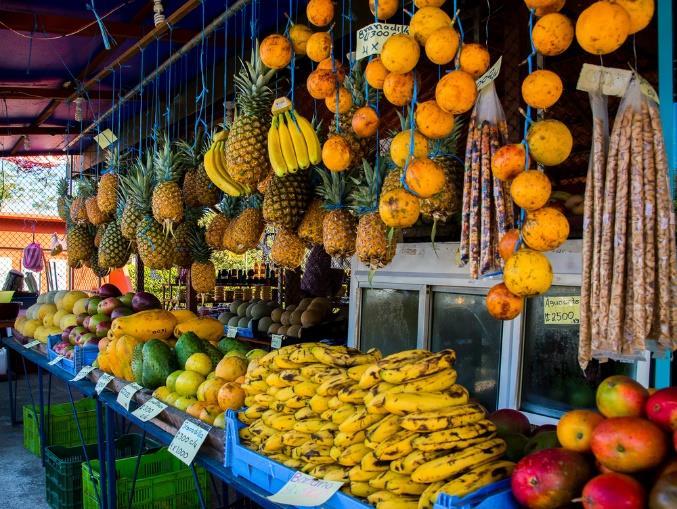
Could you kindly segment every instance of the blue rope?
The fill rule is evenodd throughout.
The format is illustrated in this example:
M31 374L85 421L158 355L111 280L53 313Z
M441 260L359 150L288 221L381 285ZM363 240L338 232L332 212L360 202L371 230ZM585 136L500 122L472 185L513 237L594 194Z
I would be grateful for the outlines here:
M172 71L173 65L169 67L167 74L166 97L166 106L164 114L165 119L166 131L171 134L171 113L172 97L171 93L172 83ZM172 48L173 44L173 29L172 25L168 24L169 34L169 55L173 54Z
M408 167L414 156L415 140L415 129L414 110L417 103L418 83L416 72L414 70L414 81L412 99L410 108L409 121L410 138L409 143L409 153L403 170L400 179L400 181L404 189L415 196L419 195L410 189L406 182L406 176Z
M214 40L212 61L211 84L211 91L214 92L215 90L215 77L216 57L217 47L216 40ZM211 99L210 124L210 129L213 130L214 126L214 109L215 101Z
M290 94L289 94L292 105L294 104L295 98L295 69L296 53L292 46L292 57L290 63ZM285 33L288 36L290 30L293 25L292 19L293 13L293 0L289 0L289 17L286 24ZM276 89L277 87L277 80L276 82ZM277 17L276 20L277 23Z
M334 25L332 25L328 32L330 35L332 42L330 51L330 55L332 67L332 71L335 77L337 72L336 62L334 53L333 34ZM339 99L340 83L336 88L336 100L335 123L335 128L337 133L340 133L340 128L339 105Z
M139 127L139 157L141 157L143 153L143 149L142 144L143 138L142 134L143 130L143 115L144 111L143 104L144 88L141 84L140 91L140 104ZM143 83L144 77L144 59L145 47L140 49L141 54L140 79L140 83Z
M208 129L207 125L203 117L206 107L205 103L207 94L209 91L207 88L205 78L204 52L205 46L205 37L204 33L205 23L205 5L203 0L201 3L201 21L202 25L200 50L199 55L199 60L200 82L202 87L200 92L195 97L196 104L199 104L199 109L195 120L194 127L192 148L195 149L197 144L198 136L198 128L201 124L205 131Z
M89 4L86 5L87 10L91 10L95 18L100 30L102 37L104 46L106 50L111 50L111 41L114 46L116 43L115 39L110 35L105 26L102 19L101 19L96 10L94 0L91 0Z
M454 0L453 7L454 13L453 11L454 17L457 17L457 22L459 33L460 38L459 51L461 47L464 40L464 32L463 28L460 14L458 11L457 0Z
M159 92L159 74L155 76L154 91L155 95L154 118L154 148L157 149L157 134L159 131L159 111L160 107ZM156 36L156 70L159 66L159 40Z
M223 85L223 114L224 126L227 119L226 117L227 113L227 93L228 59L229 52L228 49L228 27L229 21L226 17L224 20L224 62Z

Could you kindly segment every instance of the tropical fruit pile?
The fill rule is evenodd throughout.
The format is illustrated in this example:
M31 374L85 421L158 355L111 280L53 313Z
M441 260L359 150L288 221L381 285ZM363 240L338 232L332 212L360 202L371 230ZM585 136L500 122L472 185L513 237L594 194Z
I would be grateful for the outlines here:
M556 433L561 447L548 448L526 456L516 464L512 479L512 491L519 503L530 509L555 509L568 506L572 500L579 499L585 509L626 507L630 509L675 507L674 489L677 484L677 388L671 387L651 393L640 384L626 376L616 375L604 380L598 387L596 397L598 411L585 409L573 410L565 414L557 424Z
M306 343L275 350L250 363L243 385L246 409L239 413L240 420L248 425L239 432L244 443L275 460L319 478L344 481L346 493L365 499L382 509L392 507L432 507L437 496L442 491L456 495L464 495L510 475L514 464L501 459L506 448L505 442L496 437L496 426L488 420L482 407L469 401L468 390L456 384L455 353L449 349L435 354L422 350L405 351L383 358L377 349L365 353L349 348Z

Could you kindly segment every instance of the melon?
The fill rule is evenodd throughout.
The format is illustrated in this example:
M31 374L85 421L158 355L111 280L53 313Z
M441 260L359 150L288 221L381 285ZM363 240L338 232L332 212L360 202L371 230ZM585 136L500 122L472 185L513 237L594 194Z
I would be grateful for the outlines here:
M241 300L236 300L231 303L230 302L229 308L230 312L234 314L237 314L239 306L243 303L242 302Z
M281 326L281 324L277 323L272 323L269 327L267 331L267 332L269 335L273 334L277 334L279 329Z
M237 326L243 328L248 328L249 318L245 316L242 317L240 317L237 323Z
M260 332L265 333L267 332L269 328L273 323L270 317L263 317L258 321L257 330Z
M247 308L249 304L250 303L242 303L238 306L237 311L237 315L241 317L247 316L246 315Z
M271 319L274 321L272 322L281 323L281 316L283 313L283 309L278 307L271 312Z
M302 313L301 318L301 324L305 327L313 326L318 324L322 321L323 313L318 309L308 309Z
M301 323L301 317L303 312L301 309L297 309L291 313L290 318L290 323L293 325L300 325Z
M299 325L290 325L287 330L286 335L291 337L298 338L300 337L301 326Z
M269 315L269 308L264 302L260 302L256 304L251 308L251 317L257 320Z
M228 326L237 327L238 325L239 318L236 314L235 316L231 317L228 322L227 324Z

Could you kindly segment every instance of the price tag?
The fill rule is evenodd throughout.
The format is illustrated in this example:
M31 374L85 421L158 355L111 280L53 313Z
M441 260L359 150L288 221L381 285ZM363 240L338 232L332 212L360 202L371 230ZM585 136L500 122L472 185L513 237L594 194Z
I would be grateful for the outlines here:
M228 326L227 331L227 338L236 338L238 332L238 328L234 326Z
M659 105L659 99L658 95L652 85L645 79L640 76L639 79L639 84L641 92L647 97Z
M498 59L493 66L484 73L476 82L477 90L480 91L496 79L500 73L502 61L502 56L498 58Z
M34 340L30 342L23 345L24 348L29 349L41 343L39 340Z
M357 41L355 55L357 60L373 55L377 55L381 53L382 47L385 42L391 35L401 33L409 33L409 25L403 25L380 23L373 23L362 28L357 31Z
M212 426L187 418L168 447L169 452L187 465L191 464L199 449L205 440Z
M114 378L113 376L107 373L103 373L105 374L102 374L100 378L99 378L95 387L95 393L100 394L105 388Z
M270 501L280 504L286 504L304 507L319 507L330 499L342 486L343 482L321 480L300 472L296 472L288 482L275 494L267 497Z
M76 375L71 381L78 381L84 379L90 372L94 370L94 367L90 366L84 366Z
M117 397L117 403L127 410L129 410L129 407L131 400L135 393L142 389L140 385L136 383L131 383L124 386L120 391Z
M285 337L284 335L276 334L272 334L271 337L271 348L276 349L277 349L281 348L282 344L283 341Z
M63 355L59 355L47 363L49 364L47 365L53 366L55 365L65 358L65 356Z
M544 325L575 325L580 323L580 296L559 296L557 297L544 297Z
M151 398L143 405L132 412L132 416L133 415L143 422L145 422L155 417L165 409L167 408L167 405L158 400L154 398Z

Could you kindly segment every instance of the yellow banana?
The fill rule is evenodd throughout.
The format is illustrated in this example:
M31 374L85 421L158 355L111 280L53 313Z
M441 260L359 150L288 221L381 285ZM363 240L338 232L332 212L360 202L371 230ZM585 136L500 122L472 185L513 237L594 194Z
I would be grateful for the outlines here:
M405 474L410 474L417 468L427 462L446 454L446 451L439 451L435 450L431 451L423 451L415 449L405 457L395 460L390 463L390 469L398 473Z
M364 407L357 407L361 408L339 425L339 430L346 433L354 433L365 429L379 421L383 418L383 415L369 414Z
M339 400L345 403L360 404L364 402L364 398L367 392L366 390L360 389L355 385L351 385L350 387L345 387L340 390L337 395Z
M243 412L238 412L238 417L239 421L247 425L251 425L257 419L247 417Z
M378 363L372 363L374 364L367 365L365 370L362 373L358 382L358 386L362 389L369 389L380 382L381 380L379 373L381 368Z
M254 435L269 437L278 431L273 428L267 425L261 420L259 420L248 427L249 431Z
M419 435L414 432L405 430L398 432L382 442L377 446L374 452L377 458L384 461L390 461L405 457L407 455L413 451L413 441Z
M454 385L457 379L457 372L452 368L447 368L433 374L415 379L395 386L388 392L438 392L443 391Z
M295 422L293 415L286 415L282 414L277 416L270 419L270 426L275 429L279 431L289 431L293 429Z
M282 440L284 434L283 432L279 432L267 438L263 444L262 449L263 452L274 452L278 451L282 449L284 445Z
M255 401L259 404L264 405L268 405L274 401L275 401L275 397L274 396L263 393L261 394L257 394L253 397Z
M421 495L428 486L428 484L412 482L410 478L403 479L393 479L386 482L386 490L390 491L399 495Z
M303 345L305 346L293 351L289 356L290 361L300 364L307 364L312 365L316 363L317 361L312 352L313 343ZM307 377L307 375L302 375Z
M394 369L405 364L414 363L433 354L429 351L420 349L414 349L410 350L406 350L392 354L378 361L378 365L380 369Z
M218 157L218 153L212 150L208 150L204 157L205 164L204 164L207 175L211 182L228 195L236 197L241 196L246 191L240 184L220 173L216 164L216 157Z
M283 120L283 118L278 116L278 126L277 124L282 153L287 166L287 170L292 173L296 172L299 168L297 157L294 150L294 147L290 132Z
M414 447L421 450L443 450L448 449L455 450L459 450L472 444L484 441L496 435L496 426L489 420L483 420L474 423L445 430L438 431L421 435L414 442Z
M280 414L274 410L270 409L262 414L261 419L262 422L266 425L270 427L272 419L276 417Z
M470 404L451 407L433 412L427 412L411 413L402 417L401 422L401 426L412 431L430 432L443 430L474 423L485 418L486 413L483 407L476 403L468 403Z
M307 381L307 379L300 374L300 370L296 369L283 369L279 374L281 379L285 380L287 382L292 385L300 383Z
M437 498L438 493L444 484L444 481L440 481L435 483L429 484L428 486L419 498L418 509L433 509L435 503Z
M285 387L281 389L275 394L275 398L279 401L285 402L291 398L295 395L292 387Z
M318 395L325 396L336 396L341 388L353 386L354 382L345 374L341 374L330 378L323 383L318 386L316 391Z
M271 126L268 132L267 146L268 148L268 154L271 165L275 173L278 177L282 177L287 173L288 169L282 152L279 133L277 124L278 120L278 116L275 116L271 122Z
M452 367L457 355L453 350L447 349L412 363L411 362L395 368L383 368L379 373L380 377L385 381L391 383L398 384L435 373L443 369Z
M369 393L365 397L364 402L368 413L375 414L388 414L389 412L385 407L385 401L386 393L375 393L370 389Z
M249 406L244 412L245 416L250 419L259 419L265 411L269 409L267 405L255 405L253 406Z
M252 433L248 427L246 427L239 430L239 436L240 440L245 441L249 441L253 438L253 434Z
M374 488L381 490L386 489L386 483L391 480L399 479L404 480L410 480L409 476L404 475L396 473L390 470L382 472L376 477L368 481L370 485Z
M342 369L329 366L317 362L317 360L313 355L313 364L306 364L301 367L300 370L302 376L316 383L321 383L326 380L318 378L319 377L327 378L343 373ZM295 362L293 359L289 359Z
M296 410L304 408L306 404L307 399L301 396L294 394L293 396L285 401L285 407Z
M341 467L337 465L331 465L335 467L331 469L325 474L323 478L324 480L342 482L348 482L348 473L349 469L346 467Z
M357 482L366 482L375 477L378 476L378 472L371 472L363 470L360 465L357 465L352 467L349 471L349 480Z
M290 430L283 433L282 438L282 443L287 446L294 447L300 446L307 442L310 438L310 434L297 431L293 430Z
M294 121L289 112L288 111L283 114L292 140L299 168L303 169L307 169L310 165L308 150L304 137L298 125Z
M335 446L331 448L330 455L335 458L338 463L344 466L354 466L360 464L361 460L370 450L362 444L354 444L344 449Z
M333 464L325 464L323 465L318 465L314 466L308 473L312 476L319 479L323 479L326 474L333 470L340 470L342 473L345 469L343 467Z
M321 396L316 393L309 401L309 405L312 410L316 413L320 414L328 409L328 402L330 397Z
M307 398L311 398L316 394L316 390L319 384L314 383L309 381L304 381L293 386L293 391L298 395Z
M387 471L389 468L390 461L382 461L377 458L372 450L368 454L363 457L360 463L361 468L366 471L383 472Z
M332 447L334 444L334 435L332 431L320 429L320 430L316 432L311 434L311 441L319 447Z
M334 445L340 447L344 448L357 443L363 443L366 437L365 430L353 434L349 434L341 432L337 433L334 438Z
M294 430L306 433L316 433L322 428L323 422L320 418L314 418L312 419L307 419L300 421L296 422L294 426Z
M401 498L397 495L386 490L382 490L373 493L367 497L368 502L373 505L375 505L381 502L388 500L395 500Z
M321 430L326 430L331 431L335 433L338 432L338 425L328 420L322 424Z
M398 499L393 499L385 500L376 504L376 509L417 509L419 497L406 497L398 496Z
M340 366L346 368L363 364L370 364L377 361L381 358L381 352L377 349L370 349L367 353L363 353L355 349L345 349L323 345L319 345L313 348L313 353L319 362L332 366Z
M469 396L467 389L459 385L454 385L449 390L444 393L427 393L423 392L413 393L393 393L389 392L385 394L384 408L391 413L402 415L413 412L429 412L453 406L463 405L468 402Z
M315 130L310 122L304 117L294 111L293 113L301 130L307 146L309 159L311 164L316 165L322 161L321 152L322 151L319 139Z
M329 409L334 409L339 408L339 407L344 405L344 402L343 402L339 399L337 395L336 396L332 396L328 401L327 405Z
M303 465L303 463L301 460L292 458L286 458L282 463L286 466L293 469L297 469Z
M289 360L289 358L283 355L278 355L273 359L273 363L277 368L281 370L298 369L303 366L301 364L295 363Z
M244 406L249 407L250 407L257 404L257 402L254 397L255 396L246 396L244 400Z
M506 449L506 444L501 438L495 438L464 449L458 452L435 459L420 466L411 474L411 478L414 482L429 483L440 481L453 477L461 472L499 458L503 455Z
M255 380L257 381L252 381L247 384L242 384L242 388L246 394L251 395L263 394L267 392L269 385L263 380Z
M454 496L463 497L489 484L499 481L508 477L512 474L515 465L512 461L500 460L483 464L470 470L448 482L441 487L439 491Z
M310 407L304 405L304 407L296 411L294 415L295 419L299 421L310 419L316 419L320 416L314 412Z
M354 481L350 483L350 490L352 495L356 497L365 498L372 494L376 492L377 490L373 488L366 482L356 482Z
M361 364L347 369L347 374L353 381L359 382L364 372L375 364ZM363 389L369 389L367 387Z
M347 403L332 411L331 420L334 423L339 425L355 414L357 408L353 405Z
M274 358L278 356L280 351L279 349L276 349L269 352L265 355L257 359L259 367L260 366L264 366L262 367L270 368L271 365L274 359Z
M399 416L392 414L387 416L379 422L369 427L366 431L367 436L369 440L376 443L380 443L397 433L402 429L399 422L400 418Z

